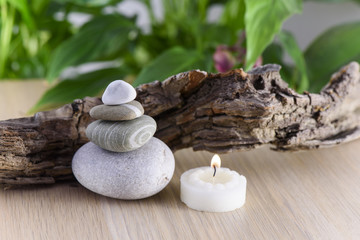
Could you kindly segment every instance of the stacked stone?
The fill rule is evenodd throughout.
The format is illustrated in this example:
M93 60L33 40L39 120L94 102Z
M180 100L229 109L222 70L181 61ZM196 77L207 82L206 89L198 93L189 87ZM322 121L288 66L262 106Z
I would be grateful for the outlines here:
M161 141L153 136L156 130L156 123L154 119L144 114L144 110L141 104L134 100L136 97L136 91L131 85L121 80L117 80L109 84L104 93L102 99L104 104L96 106L90 110L91 117L98 120L91 123L86 130L86 134L90 141L79 149L74 156L72 164L73 173L79 182L87 188L97 193L107 196L122 199L139 199L151 196L159 192L168 184L172 177L175 165L174 157L170 149Z
M123 152L132 151L142 146L153 137L156 130L156 123L154 119L144 114L144 110L141 104L134 100L136 96L136 91L131 85L121 80L118 80L111 83L110 84L105 91L102 98L104 105L100 105L96 106L90 110L90 115L93 119L99 119L89 125L86 130L86 134L90 141L104 149L115 152Z

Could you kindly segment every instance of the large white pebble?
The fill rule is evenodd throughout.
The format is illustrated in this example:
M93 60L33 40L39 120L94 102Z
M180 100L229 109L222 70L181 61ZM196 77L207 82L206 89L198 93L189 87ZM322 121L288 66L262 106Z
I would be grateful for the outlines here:
M117 105L127 103L135 99L136 97L136 90L128 83L122 80L115 80L108 85L103 94L102 99L103 103L106 105Z
M82 146L75 154L72 161L72 170L77 180L85 187L92 191L105 196L127 200L140 199L152 196L162 190L170 181L174 173L175 163L174 157L171 151L164 142L154 137L143 146L133 151L121 153L113 152L105 150L90 142Z

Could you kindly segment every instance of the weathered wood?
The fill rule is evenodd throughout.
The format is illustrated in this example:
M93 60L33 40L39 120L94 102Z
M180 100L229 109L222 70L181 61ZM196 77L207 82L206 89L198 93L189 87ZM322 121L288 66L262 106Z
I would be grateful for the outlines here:
M266 144L272 144L274 150L297 150L331 146L358 138L360 133L360 77L358 63L352 62L331 77L330 81L319 94L306 93L299 94L289 88L279 75L280 66L276 65L266 65L246 73L240 69L223 74L212 74L195 70L173 76L162 82L154 82L137 87L138 99L143 105L146 113L156 119L158 126L156 136L165 142L174 150L191 147L195 150L205 150L221 153L251 149ZM60 180L73 179L71 168L71 160L74 153L79 147L88 141L85 135L85 128L92 120L87 113L92 107L101 103L99 98L85 98L66 105L56 110L38 113L33 117L0 121L0 182L6 186L53 183Z

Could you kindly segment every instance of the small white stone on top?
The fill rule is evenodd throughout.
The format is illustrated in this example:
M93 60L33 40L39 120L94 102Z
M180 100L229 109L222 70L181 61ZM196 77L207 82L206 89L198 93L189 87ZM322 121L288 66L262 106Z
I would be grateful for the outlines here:
M115 80L108 85L104 92L103 97L102 95L102 100L105 105L117 105L127 103L135 99L136 97L136 90L128 83L122 80Z

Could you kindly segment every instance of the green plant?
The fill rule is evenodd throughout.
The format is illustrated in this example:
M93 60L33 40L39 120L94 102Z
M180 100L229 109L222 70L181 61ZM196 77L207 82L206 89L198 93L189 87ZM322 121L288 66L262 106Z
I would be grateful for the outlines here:
M54 1L36 1L32 4L25 0L0 0L1 12L0 32L1 36L0 41L0 78L44 78L47 70L47 63L51 55L52 49L56 48L63 41L71 36L71 25L66 21L57 21L52 16L57 12L64 11L63 6Z
M0 34L0 78L46 78L53 86L40 100L32 110L40 110L53 107L87 95L92 96L99 94L111 80L125 78L135 86L156 80L161 80L176 73L193 69L199 69L212 72L241 67L247 70L260 63L277 63L283 66L281 73L284 79L295 89L300 92L306 90L319 91L329 79L330 74L349 61L360 60L360 47L355 44L360 37L360 22L348 24L332 28L321 35L303 52L298 46L294 37L288 32L281 31L282 24L289 16L302 12L302 0L231 0L225 1L217 0L163 0L163 19L159 18L152 10L152 0L135 1L146 8L150 16L150 32L146 32L136 24L137 17L126 17L114 10L104 15L104 8L114 8L123 1L109 0L39 0L31 4L25 0L0 0L1 10ZM70 78L61 75L64 69L86 63L104 61L113 63L107 68L77 75ZM68 22L68 15L74 12L87 13L91 19L79 28ZM214 5L223 5L223 13L217 22L207 22L207 10ZM292 59L294 64L289 64L284 61L285 51ZM60 12L63 18L54 18Z

